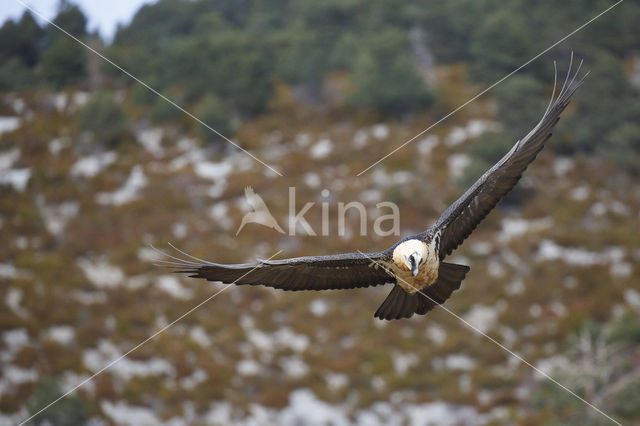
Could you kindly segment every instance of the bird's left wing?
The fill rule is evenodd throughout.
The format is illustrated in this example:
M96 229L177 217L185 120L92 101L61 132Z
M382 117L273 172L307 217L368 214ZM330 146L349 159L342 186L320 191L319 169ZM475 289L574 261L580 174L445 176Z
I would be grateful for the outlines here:
M509 152L496 164L477 180L475 184L447 209L434 225L433 230L440 235L439 255L441 259L448 255L464 241L484 218L495 206L516 184L527 167L536 157L543 148L544 144L551 135L551 131L558 121L562 112L568 104L571 96L580 85L583 79L576 80L580 67L569 80L570 68L564 84L556 98L552 97L548 107L539 123L523 138L517 142Z
M326 256L312 256L278 260L262 260L255 263L237 264L220 264L203 261L181 253L192 258L192 261L167 255L173 260L157 262L162 266L172 267L176 272L189 274L190 277L206 279L210 281L241 285L262 285L285 290L314 290L347 289L372 286L395 282L395 278L389 274L380 266L379 262L384 260L389 256L385 252L373 253L350 253Z

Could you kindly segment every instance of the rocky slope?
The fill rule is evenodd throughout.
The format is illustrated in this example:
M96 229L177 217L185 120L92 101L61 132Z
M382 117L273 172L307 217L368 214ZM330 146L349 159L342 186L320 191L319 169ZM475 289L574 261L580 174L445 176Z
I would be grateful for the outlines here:
M445 306L459 318L439 308L425 317L392 322L374 320L373 313L388 290L379 288L350 291L287 293L261 288L228 288L43 414L55 423L128 424L419 424L526 424L580 422L607 424L606 419L572 398L463 323L463 319L624 422L638 422L637 399L638 356L640 300L639 242L640 192L634 177L597 158L558 158L544 151L527 172L516 191L492 213L455 255L455 261L472 266L466 281ZM274 105L272 114L241 126L234 140L281 173L281 177L223 142L207 146L177 126L155 127L140 119L125 92L119 98L135 123L129 136L115 146L99 142L99 136L78 132L76 116L90 95L81 91L50 95L4 96L0 124L0 279L3 288L0 315L0 424L19 422L224 287L177 276L151 265L158 255L148 245L168 248L167 241L197 257L223 262L239 262L269 257L282 250L280 257L387 248L398 236L374 236L374 219L388 212L375 205L386 200L399 205L401 235L424 229L460 194L470 160L468 152L480 135L501 129L487 102L474 104L361 176L355 175L440 117L418 116L401 123L360 124L330 113L307 110L285 102ZM308 202L315 202L305 217L318 236L309 236L301 229L291 236L251 223L235 236L248 205L243 195L247 185L263 198L282 227L288 231L289 187L296 187L296 213ZM338 234L338 204L359 201L367 207L366 235L361 235L357 214L347 216L345 235ZM461 88L433 111L447 111L474 91ZM323 205L329 215L328 236L322 233ZM572 129L561 128L570 142Z

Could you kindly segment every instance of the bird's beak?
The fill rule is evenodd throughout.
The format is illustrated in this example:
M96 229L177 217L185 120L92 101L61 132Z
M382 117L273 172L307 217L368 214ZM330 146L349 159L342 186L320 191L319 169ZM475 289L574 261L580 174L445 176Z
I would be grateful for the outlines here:
M417 276L419 270L419 266L417 265L416 265L412 267L412 276L415 277Z
M409 258L411 271L413 277L416 277L419 271L419 268L422 262L422 258L421 257L418 253L412 253Z

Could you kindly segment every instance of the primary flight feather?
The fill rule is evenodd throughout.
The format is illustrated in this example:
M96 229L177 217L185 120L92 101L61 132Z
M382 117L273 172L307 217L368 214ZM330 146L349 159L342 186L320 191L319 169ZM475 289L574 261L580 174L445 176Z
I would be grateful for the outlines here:
M284 290L315 290L348 289L389 284L394 284L392 290L375 313L375 317L388 320L412 317L415 313L423 315L449 298L453 291L457 290L469 270L468 266L444 262L445 258L463 242L483 219L516 184L527 167L543 148L572 95L585 78L577 80L579 69L570 77L571 65L559 94L553 94L546 110L538 124L524 137L515 143L511 150L482 176L461 197L448 207L438 220L424 232L404 238L384 251L372 253L359 252L325 256L311 256L278 260L262 260L255 263L239 264L219 264L201 260L182 252L188 259L169 256L172 260L159 262L191 277L238 285L262 285Z

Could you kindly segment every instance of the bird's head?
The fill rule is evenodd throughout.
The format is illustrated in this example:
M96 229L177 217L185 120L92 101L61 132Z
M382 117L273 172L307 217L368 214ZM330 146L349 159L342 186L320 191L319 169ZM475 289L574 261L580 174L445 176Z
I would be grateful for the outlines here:
M393 256L394 262L401 268L411 272L413 277L417 276L421 265L427 259L428 253L427 245L421 241L416 239L412 239L403 242L394 249Z

